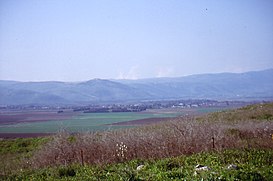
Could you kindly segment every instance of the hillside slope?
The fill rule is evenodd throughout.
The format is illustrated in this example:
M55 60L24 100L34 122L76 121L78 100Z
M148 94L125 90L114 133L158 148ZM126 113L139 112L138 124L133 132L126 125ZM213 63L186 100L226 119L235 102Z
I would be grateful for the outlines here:
M206 116L197 121L193 118L182 117L163 123L136 128L117 131L110 131L91 133L70 134L64 131L47 138L36 138L5 140L0 140L0 180L125 180L150 180L154 181L177 180L250 180L255 181L266 180L272 180L273 172L273 145L272 138L273 124L272 119L261 115L273 115L273 103L246 106L239 109L209 114L209 117L216 116L213 122L207 120Z
M0 81L0 105L33 104L85 104L103 102L134 101L147 100L170 99L261 99L273 99L273 69L261 71L242 73L237 74L233 73L207 74L194 75L176 78L160 78L152 79L130 80L110 80L94 79L89 81L77 83L53 82L27 82L5 81Z

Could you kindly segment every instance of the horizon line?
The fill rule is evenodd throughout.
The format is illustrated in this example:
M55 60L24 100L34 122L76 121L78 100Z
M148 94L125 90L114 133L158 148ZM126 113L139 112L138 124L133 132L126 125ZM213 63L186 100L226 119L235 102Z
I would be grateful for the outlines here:
M141 80L158 79L166 79L179 78L192 76L205 75L225 74L241 74L253 72L257 72L268 71L272 70L273 72L273 68L270 68L266 69L256 70L252 70L241 72L226 72L228 71L222 72L212 72L191 74L187 75L176 76L172 76L154 77L140 78L132 79L124 78L126 79L114 78L101 78L95 77L97 78L92 78L84 80L73 81L55 80L25 80L27 81L20 80L4 79L0 79L0 81L14 82L31 83L38 83L49 82L68 83L78 83L85 82L93 80L99 80L118 81L137 81Z

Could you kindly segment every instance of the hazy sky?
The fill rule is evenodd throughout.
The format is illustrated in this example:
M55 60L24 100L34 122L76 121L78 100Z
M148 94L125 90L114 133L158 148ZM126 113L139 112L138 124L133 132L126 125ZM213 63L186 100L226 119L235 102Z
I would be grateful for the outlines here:
M0 79L5 80L36 81L56 80L65 81L81 81L96 78L125 78L130 79L154 77L166 77L181 76L200 73L233 72L241 72L273 68L273 0L217 0L213 1L177 0L58 0L0 0Z

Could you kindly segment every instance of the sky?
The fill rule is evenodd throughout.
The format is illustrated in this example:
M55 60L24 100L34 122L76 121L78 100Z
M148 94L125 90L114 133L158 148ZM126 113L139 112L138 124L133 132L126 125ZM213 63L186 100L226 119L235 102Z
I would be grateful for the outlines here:
M273 0L199 0L101 0L0 0L0 80L32 81L64 81L69 82L90 80L95 78L110 79L137 79L159 77L177 77L195 74L227 72L234 72L238 73L273 68Z

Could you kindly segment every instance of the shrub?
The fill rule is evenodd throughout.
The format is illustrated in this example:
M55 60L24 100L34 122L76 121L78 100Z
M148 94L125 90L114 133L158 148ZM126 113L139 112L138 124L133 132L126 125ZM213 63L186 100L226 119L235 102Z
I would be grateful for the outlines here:
M96 133L81 133L71 136L68 132L62 131L55 135L52 141L45 145L44 148L36 153L32 161L38 167L50 165L68 165L73 163L88 164L103 164L121 162L134 159L154 159L163 158L195 153L212 150L219 151L230 148L273 148L272 140L270 134L273 129L272 123L268 122L250 122L246 125L244 122L240 123L226 124L221 123L201 122L192 119L188 120L182 119L172 121L155 125L125 130L100 132Z
M71 177L76 176L76 173L74 169L69 167L61 167L63 168L59 168L58 173L59 173L59 177L66 177L70 176Z
M232 148L269 148L273 149L273 144L271 136L273 132L273 122L264 120L251 120L248 118L254 115L257 116L268 114L267 117L273 112L271 104L252 106L246 108L211 114L202 118L186 117L181 117L162 123L130 129L99 132L71 134L63 130L57 133L52 140L45 145L43 149L37 151L31 162L37 167L41 167L53 165L69 165L74 163L78 163L82 165L89 164L96 164L101 165L111 163L116 163L136 159L156 159L203 152L204 151L219 151Z

